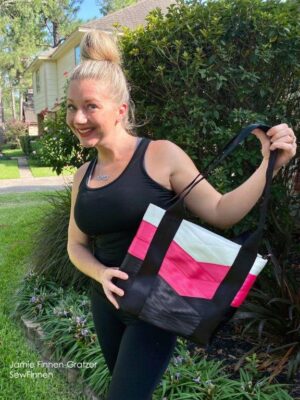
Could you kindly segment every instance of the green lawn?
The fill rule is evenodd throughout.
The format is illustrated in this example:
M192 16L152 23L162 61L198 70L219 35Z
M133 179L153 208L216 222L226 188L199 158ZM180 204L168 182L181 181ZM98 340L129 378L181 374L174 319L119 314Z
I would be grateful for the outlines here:
M0 179L11 179L20 178L19 170L18 165L18 161L16 160L0 160Z
M25 155L22 150L23 149L3 149L2 153L10 157L20 157L25 156Z
M38 166L37 162L33 159L29 159L29 165L33 176L36 177L42 177L57 176L56 172L53 171L51 167L44 167ZM77 168L71 167L65 167L62 173L62 175L71 175L75 173L76 169Z
M28 269L28 258L31 248L31 235L49 204L45 200L47 193L21 193L19 194L0 194L0 400L18 399L27 400L66 400L73 399L83 400L84 398L79 387L74 384L70 387L61 375L55 369L51 369L53 377L48 374L47 378L37 377L12 377L14 372L27 373L49 372L46 368L38 367L37 363L40 359L39 355L29 344L17 322L9 318L13 307L11 299L20 281ZM15 368L11 363L32 363L33 367Z

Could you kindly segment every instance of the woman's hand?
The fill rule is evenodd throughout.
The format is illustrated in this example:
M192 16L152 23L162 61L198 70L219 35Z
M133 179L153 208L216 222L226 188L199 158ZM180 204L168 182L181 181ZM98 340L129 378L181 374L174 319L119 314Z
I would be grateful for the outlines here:
M258 129L253 130L253 134L260 140L262 147L262 154L265 160L269 159L270 151L277 149L279 149L279 151L274 169L276 171L277 171L284 166L295 156L297 147L296 141L296 137L292 129L285 123L274 126L265 134L262 130Z
M104 292L109 301L119 310L119 306L113 294L114 293L115 293L119 296L123 296L124 295L124 291L112 283L112 279L115 278L123 279L124 280L128 279L128 274L119 270L119 268L107 267L105 267L100 276L99 282L102 284Z

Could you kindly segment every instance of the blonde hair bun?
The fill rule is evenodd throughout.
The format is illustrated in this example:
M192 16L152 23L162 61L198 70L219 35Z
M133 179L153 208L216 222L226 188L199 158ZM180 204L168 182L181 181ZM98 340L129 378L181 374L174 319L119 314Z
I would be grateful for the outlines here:
M121 63L121 55L116 42L112 35L102 31L98 30L94 30L86 33L83 37L81 43L81 57L82 61L88 60L95 61L106 61L120 65Z

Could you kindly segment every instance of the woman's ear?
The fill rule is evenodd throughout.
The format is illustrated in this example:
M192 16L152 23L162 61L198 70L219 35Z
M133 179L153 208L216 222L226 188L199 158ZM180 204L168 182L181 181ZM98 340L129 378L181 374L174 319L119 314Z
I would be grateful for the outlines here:
M118 123L122 121L122 120L125 116L128 110L128 105L125 103L122 104L118 107L117 114L116 122Z

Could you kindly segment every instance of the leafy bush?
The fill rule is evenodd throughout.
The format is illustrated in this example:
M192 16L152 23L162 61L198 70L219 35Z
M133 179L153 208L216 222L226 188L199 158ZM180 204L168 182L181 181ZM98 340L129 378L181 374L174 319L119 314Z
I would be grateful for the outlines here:
M32 159L35 160L39 166L46 166L41 162L40 157L39 155L42 147L41 144L41 140L38 138L34 139L36 140L31 140L30 143L31 151L29 155L31 160Z
M65 190L55 192L46 198L50 205L44 213L42 218L32 237L33 245L30 261L34 272L48 280L55 282L64 288L69 287L73 287L79 291L85 289L89 283L89 278L76 268L70 261L67 251L68 229L70 208L71 206L71 188L67 185Z
M139 133L158 139L164 138L174 141L192 157L200 170L220 151L225 143L245 125L259 120L273 125L282 122L289 122L299 135L299 121L296 110L300 108L300 95L299 91L300 65L297 55L300 50L298 7L294 1L281 2L276 0L219 0L217 1L180 3L171 6L165 18L158 10L149 15L147 28L134 31L126 30L122 41L126 71L132 86L132 96L137 104L137 121L146 120L149 124L139 129ZM230 191L248 177L259 163L261 157L256 139L248 142L223 164L209 180L222 192ZM278 217L283 221L281 209L285 210L288 203L286 192L288 182L281 176L273 192L280 190L281 199L277 196L274 200ZM234 234L253 228L258 220L253 213L233 229ZM288 217L284 214L284 224Z
M240 369L240 379L232 380L225 372L221 362L208 361L204 358L196 355L192 355L186 348L185 344L179 340L175 350L175 354L171 361L159 387L155 393L154 399L158 400L162 399L179 400L185 399L190 400L196 399L200 400L215 399L221 400L234 399L292 400L284 389L284 385L276 384L270 385L267 378L263 378L257 370L256 366L250 359L244 368Z
M14 298L15 308L12 315L15 317L22 316L32 320L39 320L46 312L47 307L53 307L56 303L58 298L62 296L63 292L61 288L52 282L45 279L46 278L31 271L25 276L23 283L16 292Z
M52 166L59 176L66 165L78 167L91 158L96 155L95 150L89 150L81 147L78 140L66 124L66 97L62 101L60 109L56 112L55 116L49 113L45 115L44 124L44 132L40 141L39 150L36 158L40 160L41 165Z
M90 309L90 302L85 292L79 294L72 289L64 290L54 282L48 281L40 275L30 271L15 294L13 299L15 306L12 316L16 318L23 316L40 323L43 331L43 335L42 339L46 347L52 352L51 359L58 361L69 360L73 363L96 363L96 368L79 368L79 372L86 382L98 393L106 393L110 380L109 372L106 366L103 355L96 340L96 335ZM39 301L34 300L39 297Z
M18 140L20 136L27 134L28 130L28 124L22 121L16 119L12 119L5 122L5 129L4 133L6 141L12 143L18 143Z
M266 362L266 367L273 370L272 378L278 375L286 367L289 380L296 375L300 365L300 293L299 289L300 275L299 266L294 265L291 269L287 265L281 266L274 255L272 255L273 265L269 273L262 276L257 287L252 290L251 297L244 304L241 310L236 314L236 318L244 320L247 322L243 330L244 333L250 331L258 335L260 339L266 338L269 344L268 346L269 362Z
M29 156L32 151L31 144L31 137L27 134L19 137L20 145L22 150L26 156Z
M11 148L15 148L19 147L20 143L20 137L28 134L28 126L29 125L24 122L19 120L11 119L12 120L8 120L5 124L5 129L4 134L6 142L10 144Z

